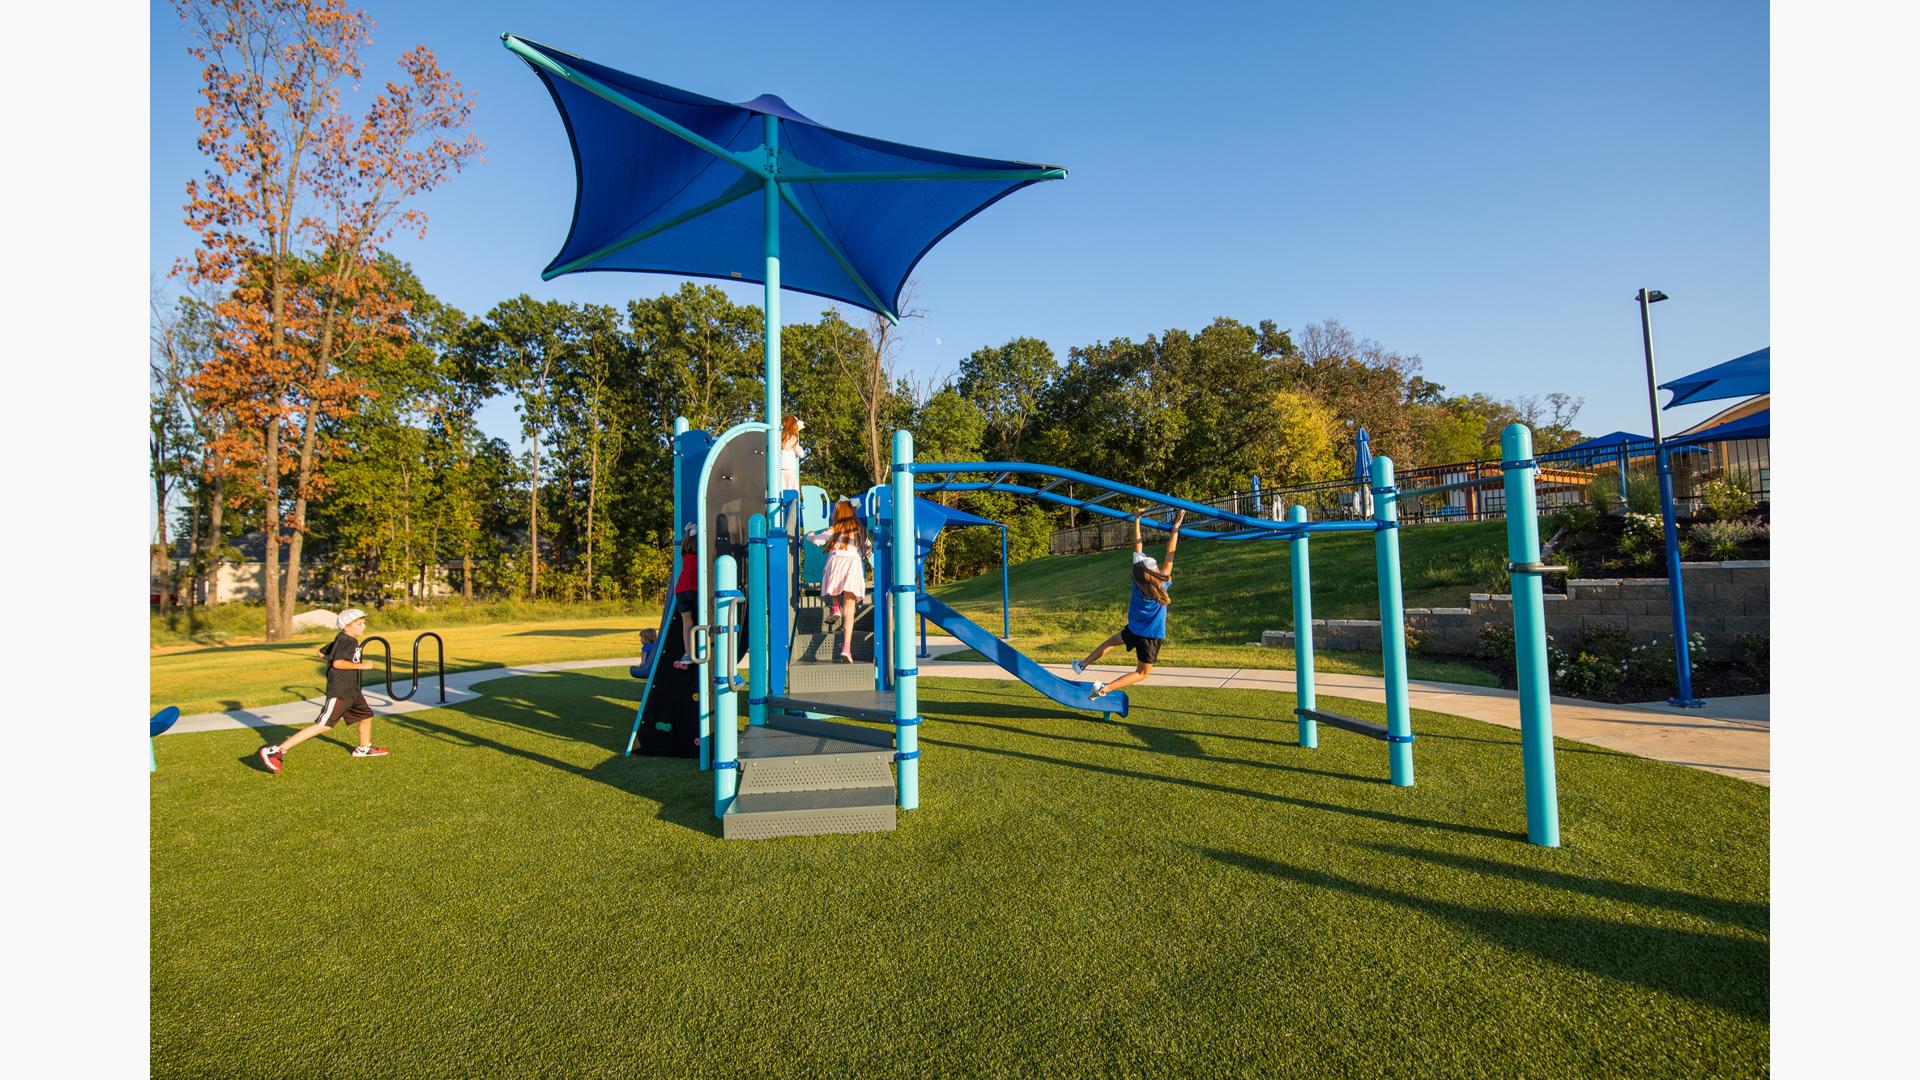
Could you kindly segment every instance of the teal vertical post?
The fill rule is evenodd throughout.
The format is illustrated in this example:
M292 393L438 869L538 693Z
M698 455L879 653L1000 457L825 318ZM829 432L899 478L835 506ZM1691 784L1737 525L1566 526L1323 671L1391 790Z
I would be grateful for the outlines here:
M769 611L768 574L769 556L766 515L754 514L748 520L749 568L748 605L750 629L749 642L749 724L759 726L766 724L769 687Z
M1296 659L1295 666L1299 746L1306 748L1317 748L1317 722L1304 712L1317 708L1314 675L1314 653L1309 552L1309 537L1304 530L1289 541ZM1297 503L1289 510L1288 521L1304 525L1307 520L1307 509Z
M722 555L715 560L716 599L713 629L708 638L709 652L713 659L711 680L714 708L712 764L715 818L723 817L732 803L738 787L738 707L734 681L738 650L736 638L742 597L738 588L738 571L734 558Z
M1376 529L1374 534L1381 628L1391 783L1396 786L1413 786L1414 776L1409 702L1397 508L1398 498L1391 457L1374 457L1371 467L1371 483Z
M897 802L900 809L915 809L919 805L917 732L921 721L917 701L917 670L914 646L915 593L917 584L915 502L911 465L913 448L912 433L902 430L893 433L892 498L893 521L890 533L892 572L889 576L890 597L893 602L893 646L890 651L894 669L897 781Z
M1514 633L1529 842L1542 847L1560 846L1543 587L1541 575L1535 481L1536 470L1529 429L1518 423L1507 426L1501 434Z
M770 570L767 588L770 624L782 627L778 640L777 672L769 660L769 679L785 691L787 634L793 602L789 569L793 542L800 532L798 502L784 502L781 478L781 438L783 395L780 299L781 284L780 245L779 119L771 114L762 116L766 175L763 185L764 273L763 313L766 443L766 490L770 553L779 552L778 570Z

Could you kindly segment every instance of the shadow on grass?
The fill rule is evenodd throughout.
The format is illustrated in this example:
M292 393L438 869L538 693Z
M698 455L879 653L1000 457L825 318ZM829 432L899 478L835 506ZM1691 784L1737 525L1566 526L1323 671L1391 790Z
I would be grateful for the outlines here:
M1276 793L1256 791L1191 779L1052 757L1036 753L932 739L923 737L923 743L959 750L990 754L1124 778L1168 784L1233 796L1421 828L1436 829L1503 840L1523 838L1521 833L1462 823L1427 819L1388 811L1343 805ZM1318 772L1275 764L1274 768L1290 771ZM1110 748L1113 744L1101 743Z
M1143 745L1132 747L1102 739L1038 732L1031 729L971 720L952 719L951 715L962 710L943 704L931 710L939 722L998 731L1054 741L1080 744L1109 749L1132 749L1163 754L1198 761L1283 771L1367 783L1382 783L1383 778L1278 763L1235 758L1224 758L1206 754L1193 739L1177 737L1187 734L1212 736L1210 732L1183 733L1117 723L1111 726L1122 727L1140 738ZM1162 739L1148 738L1146 733L1160 733L1176 737ZM1000 715L999 713L980 711L979 715Z
M1767 942L1657 926L1623 923L1583 916L1533 913L1483 908L1418 895L1252 855L1209 848L1194 849L1227 865L1304 887L1332 890L1397 906L1448 922L1504 949L1662 993L1670 994L1764 1023L1768 1018L1769 947Z
M1559 871L1493 861L1465 855L1388 844L1368 843L1369 847L1384 854L1418 860L1464 872L1482 874L1560 890L1577 892L1594 898L1674 911L1729 925L1763 935L1769 933L1770 913L1768 905L1729 900L1656 887L1574 875Z
M585 628L526 630L507 635L513 637L589 638L638 633L637 628L619 627L621 628Z
M596 696L560 701L557 711L513 695L492 695L426 712L412 712L385 718L398 727L455 745L490 750L574 775L653 802L657 819L708 835L718 835L718 824L711 814L710 785L687 758L624 757L608 738L593 738L592 733L614 731L623 736L630 727L631 704ZM436 712L453 713L528 733L604 749L607 756L588 766L486 736L477 731L429 719ZM532 678L568 678L558 674Z

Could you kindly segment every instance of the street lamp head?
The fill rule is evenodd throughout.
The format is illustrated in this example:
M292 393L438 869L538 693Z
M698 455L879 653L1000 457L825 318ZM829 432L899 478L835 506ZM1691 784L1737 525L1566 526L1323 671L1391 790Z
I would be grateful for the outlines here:
M1666 293L1656 290L1650 290L1642 289L1640 295L1635 299L1642 299L1649 304L1663 301L1669 298Z

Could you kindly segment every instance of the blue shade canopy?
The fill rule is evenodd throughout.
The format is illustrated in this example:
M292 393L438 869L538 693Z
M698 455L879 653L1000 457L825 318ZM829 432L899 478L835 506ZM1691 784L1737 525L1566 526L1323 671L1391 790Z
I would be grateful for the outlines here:
M1615 431L1604 435L1596 436L1540 456L1549 457L1586 455L1608 450L1616 450L1621 447L1636 447L1648 451L1651 447L1651 437L1622 431Z
M1770 438L1770 409L1764 409L1746 416L1675 438L1674 442L1692 444Z
M822 126L771 94L734 105L605 67L547 46L505 35L506 47L527 61L545 85L562 115L576 164L577 192L570 234L542 277L585 271L654 272L765 283L765 188L770 178L779 192L780 286L897 317L901 291L916 264L940 239L989 205L1029 184L1064 177L1060 167L960 155L867 138Z
M1663 408L1668 409L1695 402L1751 396L1770 392L1770 346L1684 377L1660 384L1660 389L1670 390L1674 396Z
M1365 428L1360 428L1356 437L1356 448L1353 478L1360 481L1369 481L1372 456L1370 449L1370 438Z

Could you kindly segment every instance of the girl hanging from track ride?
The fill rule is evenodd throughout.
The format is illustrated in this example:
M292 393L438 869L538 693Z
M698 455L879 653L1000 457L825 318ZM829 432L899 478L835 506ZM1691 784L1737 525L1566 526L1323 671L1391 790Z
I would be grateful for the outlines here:
M1162 564L1144 553L1141 532L1141 511L1133 515L1134 547L1131 575L1133 580L1126 624L1083 659L1074 661L1071 668L1078 675L1113 648L1123 645L1133 651L1138 661L1136 669L1107 682L1094 682L1092 697L1097 699L1110 691L1143 681L1149 677L1164 642L1174 559L1180 529L1185 513L1182 509L1174 518Z
M856 513L852 501L844 498L834 505L832 518L828 529L807 535L809 541L826 549L827 558L822 574L821 595L828 613L839 618L842 642L838 655L839 662L852 663L851 645L858 606L865 594L864 557L871 552L871 542ZM831 632L833 625L829 621L825 626Z

